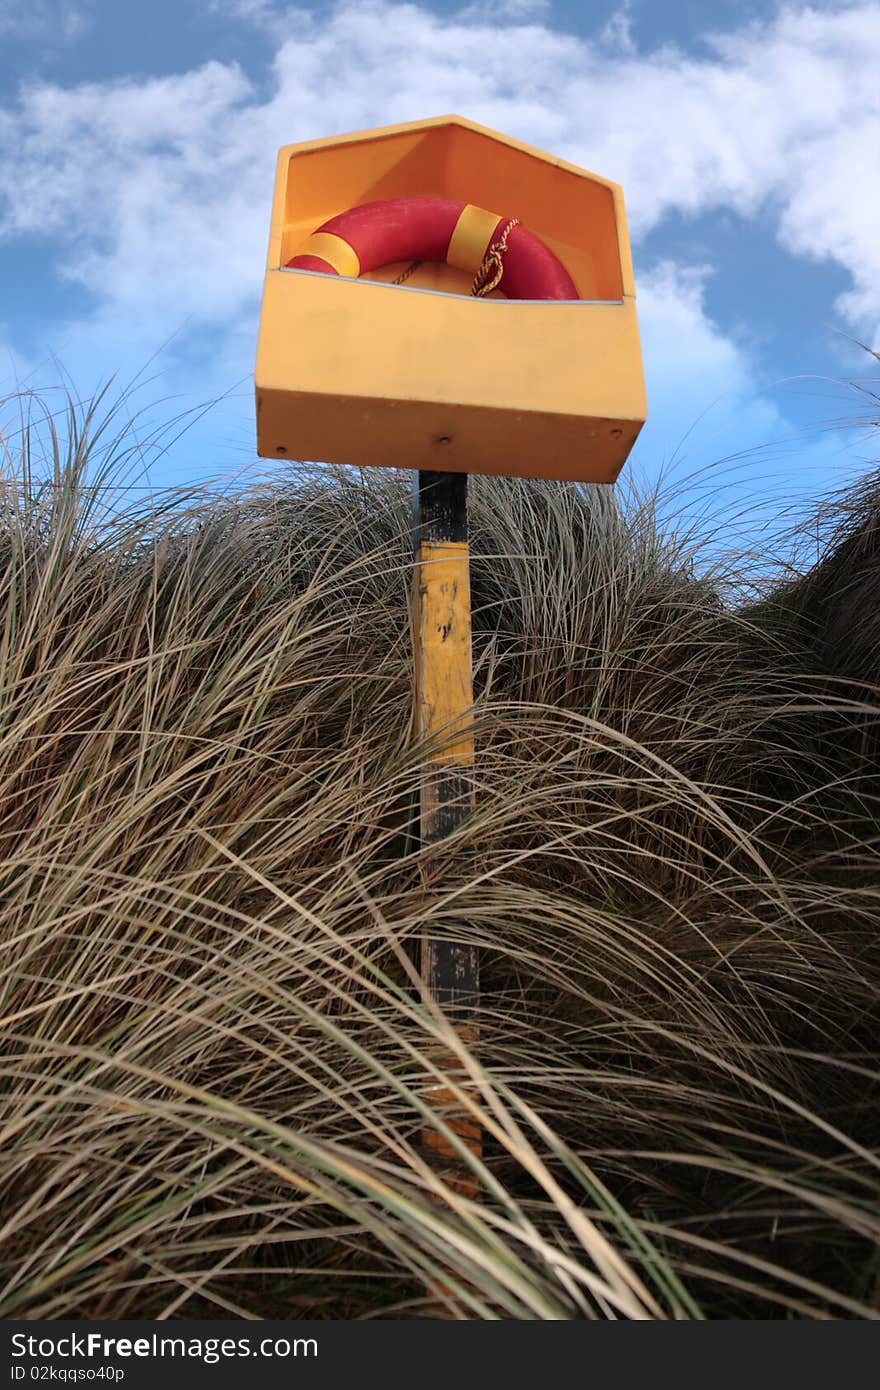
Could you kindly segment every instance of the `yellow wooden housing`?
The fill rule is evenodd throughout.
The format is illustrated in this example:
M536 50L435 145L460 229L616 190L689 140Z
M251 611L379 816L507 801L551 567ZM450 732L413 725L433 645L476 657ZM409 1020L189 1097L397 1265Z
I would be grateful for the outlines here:
M457 116L444 117L286 146L279 153L255 374L258 446L260 456L613 483L647 416L629 242L620 186ZM558 254L582 296L578 301L520 301L470 297L471 275L446 265L424 264L401 285L391 283L408 265L394 264L357 279L284 268L311 233L334 215L367 201L408 196L445 196L516 218Z

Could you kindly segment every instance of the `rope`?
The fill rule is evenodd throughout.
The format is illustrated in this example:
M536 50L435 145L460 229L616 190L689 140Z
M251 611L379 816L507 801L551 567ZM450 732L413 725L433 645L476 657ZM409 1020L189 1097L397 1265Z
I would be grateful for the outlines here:
M413 260L409 266L394 279L391 283L395 285L399 285L405 282L415 271L422 263L420 260Z
M504 224L501 234L487 249L480 267L475 277L470 293L476 297L487 297L501 282L504 270L504 258L507 248L508 238L514 227L520 224L518 218L510 218ZM423 262L415 260L390 283L397 285L403 284Z
M490 244L486 252L482 263L477 273L470 293L477 297L485 297L498 287L502 279L504 268L503 258L507 248L507 242L509 235L515 226L519 225L519 219L511 218L506 221L498 239Z

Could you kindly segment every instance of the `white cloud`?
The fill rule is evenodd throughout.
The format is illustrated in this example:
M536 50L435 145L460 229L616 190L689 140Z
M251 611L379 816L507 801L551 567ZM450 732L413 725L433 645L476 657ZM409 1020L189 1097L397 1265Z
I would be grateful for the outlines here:
M623 53L631 54L636 51L636 45L633 33L633 0L623 0L616 10L612 12L599 34L599 40Z
M474 19L483 22L521 22L534 19L550 13L550 0L476 0L460 11L459 17L467 20Z
M279 35L283 24L291 22L293 6L279 6L272 0L204 0L204 7L208 13L235 20L260 30Z
M180 75L102 83L29 85L0 116L0 237L43 237L48 272L83 284L95 297L95 318L65 328L52 325L50 346L65 361L93 360L124 342L123 357L138 362L181 327L213 335L214 354L232 381L248 368L264 259L275 154L280 143L455 110L623 182L634 235L645 233L670 213L728 208L762 221L792 254L837 262L851 279L836 308L856 334L871 340L880 321L880 202L875 174L880 135L880 2L873 0L832 8L786 7L773 20L713 39L705 57L668 47L643 55L635 50L624 4L613 22L590 40L555 31L527 0L486 1L451 16L381 0L350 0L328 16L261 0L215 0L215 6L270 33L276 51L267 96L235 65L212 62ZM664 266L640 278L640 310L651 391L653 438L670 450L723 382L723 402L711 413L720 443L725 429L765 440L785 424L750 371L747 351L719 333L705 315L700 274Z
M817 496L858 476L866 468L864 432L841 426L794 428L784 414L786 384L758 375L747 346L722 333L706 311L705 292L711 272L707 267L681 267L664 261L642 276L639 284L641 340L648 391L649 419L626 470L636 485L652 489L660 476L664 479L659 506L667 525L681 531L692 525L707 544L706 560L759 548L801 516L811 514ZM829 392L827 385L822 398L822 413L850 414L853 406L843 388ZM799 390L811 390L810 382L800 382Z
M770 443L787 429L782 414L769 398L768 384L757 381L747 348L722 333L706 311L705 293L710 267L683 267L663 261L642 276L639 283L640 332L649 396L653 446L663 462L692 462L694 457L716 457L725 450L725 441L744 438Z
M251 118L244 103L252 91L239 69L211 63L182 76L147 81L81 85L69 90L46 84L29 89L17 113L0 113L0 140L18 142L17 156L0 163L0 197L5 205L0 226L8 236L27 234L47 238L47 260L58 275L82 282L100 301L134 308L152 319L165 319L172 308L178 322L190 314L213 321L228 318L251 288L266 233L249 198L254 180L244 167L243 126ZM271 179L272 151L264 141L260 171ZM253 253L243 266L239 247ZM227 134L237 122L237 138L231 143Z
M0 0L0 37L22 40L38 39L43 44L53 45L80 37L92 22L91 5L87 3L76 6L68 0Z
M279 31L271 96L261 99L238 68L214 62L179 76L122 83L30 86L0 117L0 234L62 234L56 263L99 296L153 313L162 303L213 321L237 310L258 285L274 152L280 142L454 110L563 154L624 183L634 233L646 232L673 209L696 213L721 206L768 218L784 245L796 254L836 260L852 278L838 308L861 333L873 333L880 318L880 199L874 174L880 139L880 4L874 1L831 11L790 7L773 20L715 40L710 57L693 57L669 48L645 56L633 52L622 8L619 24L592 42L560 33L539 22L494 24L475 16L442 17L418 7L370 1L345 5L320 22L297 9L297 25ZM267 18L267 6L247 0L243 10Z

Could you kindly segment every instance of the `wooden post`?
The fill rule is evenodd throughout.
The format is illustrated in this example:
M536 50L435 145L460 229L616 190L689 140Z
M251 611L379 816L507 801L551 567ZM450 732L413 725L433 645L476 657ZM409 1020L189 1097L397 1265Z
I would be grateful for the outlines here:
M466 473L420 471L415 482L414 507L415 538L414 617L416 729L419 738L434 744L422 780L420 799L420 837L426 846L450 835L473 810L474 798L471 770L473 765L471 627ZM421 947L422 993L442 1007L465 1042L475 1039L479 980L476 947L424 934ZM433 1166L455 1190L474 1197L477 1189L475 1178L451 1145L433 1130L425 1130L425 1145ZM437 1086L431 1099L449 1126L476 1156L481 1153L480 1126L456 1104L448 1088ZM460 1069L456 1057L448 1052L433 1059L448 1073Z

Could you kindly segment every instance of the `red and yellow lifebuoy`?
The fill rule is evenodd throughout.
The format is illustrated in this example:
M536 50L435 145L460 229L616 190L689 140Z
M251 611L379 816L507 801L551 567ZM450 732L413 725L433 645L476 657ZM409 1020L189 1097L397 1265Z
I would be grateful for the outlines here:
M350 209L324 222L302 245L286 265L290 268L354 277L405 260L445 262L451 266L479 275L494 247L501 245L502 251L494 253L499 275L497 284L508 299L571 300L580 298L574 282L559 258L533 234L516 221L463 202L437 197L408 197L371 202Z

